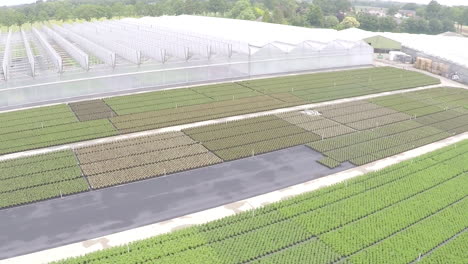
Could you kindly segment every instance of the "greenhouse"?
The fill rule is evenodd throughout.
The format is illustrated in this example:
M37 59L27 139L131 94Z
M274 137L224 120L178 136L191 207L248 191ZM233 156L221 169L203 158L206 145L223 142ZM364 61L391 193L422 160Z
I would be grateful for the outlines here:
M16 31L1 32L0 41L2 68L0 74L0 109L8 109L23 106L57 102L67 99L102 96L146 89L161 89L170 87L212 82L242 79L258 76L368 65L372 64L373 48L363 41L340 39L335 30L305 28L249 21L183 15L172 16L136 18L57 25L46 24Z

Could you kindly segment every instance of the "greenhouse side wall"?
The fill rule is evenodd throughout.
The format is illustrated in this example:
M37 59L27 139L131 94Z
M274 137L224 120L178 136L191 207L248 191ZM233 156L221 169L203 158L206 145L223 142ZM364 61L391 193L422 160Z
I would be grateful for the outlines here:
M353 67L373 64L373 49L369 45L361 43L350 48L337 47L318 50L307 49L305 48L297 49L291 52L281 52L269 45L263 48L253 55L251 57L250 75L252 76L307 71L311 71L328 69Z
M158 90L168 88L207 83L212 83L251 78L268 75L278 75L297 72L315 71L326 69L372 65L372 52L367 49L349 49L330 52L315 52L305 51L301 53L264 53L257 56L237 56L225 61L211 61L207 63L202 61L192 62L185 62L183 67L177 63L177 67L169 65L157 70L141 72L125 73L100 77L84 78L77 80L70 80L8 88L0 90L0 110L7 110L16 108L83 99L104 97L114 95L140 91Z

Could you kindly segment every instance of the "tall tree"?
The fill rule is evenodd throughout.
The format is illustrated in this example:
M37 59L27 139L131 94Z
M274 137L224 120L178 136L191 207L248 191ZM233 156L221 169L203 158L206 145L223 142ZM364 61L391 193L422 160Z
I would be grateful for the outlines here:
M428 25L428 33L431 34L439 34L445 31L442 30L444 30L443 25L441 21L437 19L430 19Z
M379 31L384 32L393 32L397 30L398 25L394 18L392 17L382 17L380 18L379 19Z
M463 21L463 25L468 25L468 8L465 8L464 12L463 13L463 19L464 17Z
M339 23L339 21L337 17L335 16L325 16L324 19L323 26L326 28L335 28Z
M412 33L428 33L429 29L428 31L429 26L428 21L422 18L409 18L404 21L401 26L403 32Z
M273 12L272 18L272 22L278 24L285 24L286 22L286 21L283 14L282 10L278 8L275 8Z
M252 9L253 8L247 8L249 9L245 9L235 18L239 19L246 20L255 20L256 18L256 17Z
M441 18L440 17L440 13L442 9L442 6L435 0L433 0L427 5L425 15L427 19Z
M357 17L360 23L360 24L359 28L370 31L379 31L379 20L377 16L372 15L364 13L360 13Z
M387 15L392 16L393 16L399 12L399 7L395 5L391 6L391 7L387 9Z
M449 32L447 31L454 32L456 31L455 26L453 22L454 21L452 21L448 19L444 19L446 20L442 20L442 27L443 27L442 31L445 32Z
M232 18L236 18L240 16L240 14L246 10L251 9L252 9L252 6L250 1L248 0L238 0L234 5L230 11L228 16ZM247 13L243 14L246 15L246 14ZM253 12L252 13L253 15Z
M272 18L270 12L267 10L266 10L263 15L262 20L262 22L266 22L268 23L272 22Z
M401 9L406 10L411 10L416 11L416 9L420 6L417 4L413 3L410 3L403 5Z
M227 11L228 5L227 1L225 0L209 0L207 5L208 9L210 12L219 13L223 13Z
M348 0L314 0L313 3L321 8L324 14L329 15L335 15L338 13L345 13L351 9L352 5L350 1Z
M318 27L322 27L323 25L323 15L322 11L320 7L316 5L311 5L307 13L307 19L308 23L312 26Z
M357 28L360 26L360 23L356 18L352 17L348 17L350 16L346 17L345 17L342 22L338 25L339 29Z

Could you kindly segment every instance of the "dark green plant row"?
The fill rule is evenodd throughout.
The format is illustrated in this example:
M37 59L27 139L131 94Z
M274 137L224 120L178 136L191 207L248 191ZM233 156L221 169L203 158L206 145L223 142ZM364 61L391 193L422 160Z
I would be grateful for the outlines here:
M103 100L93 100L89 101L79 102L68 104L74 113L80 121L88 121L92 120L103 119L113 117L117 115Z
M195 140L199 141L208 149L225 161L237 159L273 151L302 144L317 140L321 137L316 134L307 131L295 125L274 116L266 116L238 121L225 124L213 125L200 128L188 129L183 131Z
M338 167L341 163L329 157L325 157L318 161L318 162L326 166L331 169Z
M92 253L81 257L64 260L55 263L79 264L110 263L261 263L408 263L419 260L430 264L453 252L463 257L466 223L468 215L468 177L466 177L468 152L468 141L459 143L414 159L328 187L254 210L241 213L202 225L187 228L152 238ZM457 263L463 260L455 255L450 257Z

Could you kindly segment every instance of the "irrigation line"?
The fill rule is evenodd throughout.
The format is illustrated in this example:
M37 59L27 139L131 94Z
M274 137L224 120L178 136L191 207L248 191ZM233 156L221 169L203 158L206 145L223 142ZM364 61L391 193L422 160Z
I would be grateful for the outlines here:
M449 243L458 237L462 235L467 232L468 232L468 228L466 228L454 235L448 239L439 244L435 247L421 255L417 258L408 264L413 264L418 262L428 256L429 256L435 251L440 248Z
M269 252L263 255L257 256L246 261L239 262L239 264L246 264L251 263L258 260L277 254L292 248L306 243L314 239L318 239L319 238L314 235L312 235L300 241L298 241L292 244L287 245L283 247L272 252Z
M365 250L381 243L388 239L393 237L420 223L427 219L432 217L436 217L439 213L447 209L449 209L449 207L453 206L461 202L466 199L468 195L465 195L465 196L455 201L431 214L428 215L420 219L413 223L398 231L393 233L390 235L384 238L358 250L349 255L348 255L344 258L348 258L353 256ZM461 174L456 177L458 177L464 174L464 173ZM336 263L338 262L333 262Z
M90 190L94 190L93 189L87 177L83 171L80 164L80 161L74 149L72 149L73 155L77 163L76 166L80 169L81 175L84 178L88 185L88 189Z

